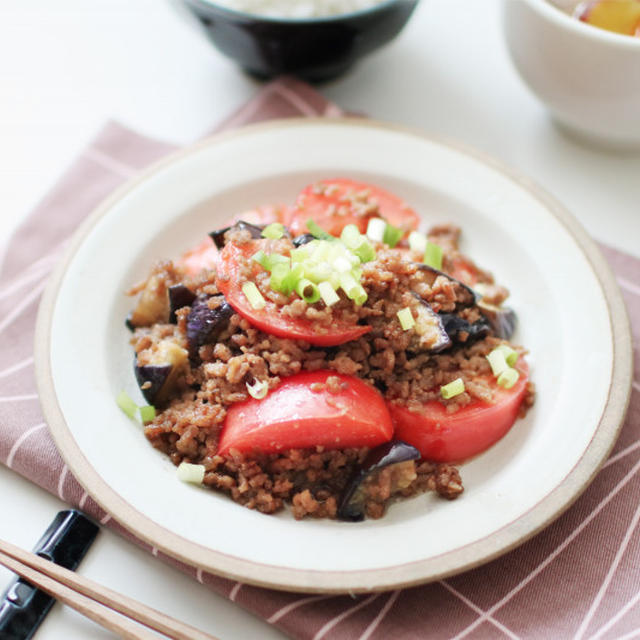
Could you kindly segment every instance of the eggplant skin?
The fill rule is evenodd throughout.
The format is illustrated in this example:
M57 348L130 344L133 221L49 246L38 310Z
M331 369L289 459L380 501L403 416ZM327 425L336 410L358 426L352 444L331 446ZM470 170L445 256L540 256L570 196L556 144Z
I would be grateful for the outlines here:
M186 334L189 353L191 360L194 361L198 359L198 350L200 346L215 341L222 332L228 327L229 321L234 312L222 295L214 297L220 298L220 304L212 310L209 306L209 301L212 296L200 295L193 302L187 318Z
M424 300L416 293L412 292L417 305L416 310L418 315L414 329L417 339L416 350L424 350L434 353L438 353L450 347L452 342L440 315L433 310L429 303Z
M411 461L419 460L421 456L417 449L404 441L395 440L379 445L371 450L361 465L354 472L343 492L337 512L337 518L344 521L355 522L362 521L365 517L365 497L359 490L367 478L385 468L393 465Z
M292 242L295 247L299 247L312 241L316 238L311 234L308 233L295 237Z
M218 250L220 250L226 245L225 234L232 229L243 230L250 231L251 237L255 239L260 238L265 226L256 225L240 220L235 224L209 233L209 234Z
M469 344L474 341L486 337L492 330L491 324L484 318L470 324L468 321L453 313L439 313L445 331L453 343L460 344L460 343ZM465 335L464 341L461 335Z
M515 311L509 307L498 307L484 303L480 299L478 306L483 315L487 320L494 334L499 338L507 340L511 339L517 327L518 320Z
M138 365L136 360L134 366L134 371L137 382L146 401L151 405L155 405L170 375L173 368L173 364L163 364Z
M172 285L168 290L169 302L169 323L174 324L177 322L176 315L177 310L186 306L189 306L193 303L197 296L183 284Z
M442 271L423 263L414 263L420 271L431 273L434 281L437 276L442 276L463 288L467 292L470 297L470 303L464 306L472 306L478 303L481 296L470 287L459 280Z

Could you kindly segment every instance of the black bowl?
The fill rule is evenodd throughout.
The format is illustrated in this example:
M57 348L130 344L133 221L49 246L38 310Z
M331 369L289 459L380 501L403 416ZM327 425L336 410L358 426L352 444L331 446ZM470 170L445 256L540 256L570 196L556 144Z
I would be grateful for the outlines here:
M393 39L405 25L419 0L388 0L369 9L335 16L307 19L283 19L244 13L224 8L208 0L182 0L188 9L199 19L210 39L222 53L233 59L251 74L263 78L268 78L283 74L290 74L314 82L326 80L338 76L352 66L355 61Z

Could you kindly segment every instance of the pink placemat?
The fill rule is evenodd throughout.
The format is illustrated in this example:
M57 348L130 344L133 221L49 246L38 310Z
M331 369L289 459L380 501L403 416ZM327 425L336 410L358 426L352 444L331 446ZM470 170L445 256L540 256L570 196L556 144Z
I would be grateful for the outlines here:
M37 305L49 274L69 238L82 219L117 186L173 148L109 122L12 238L0 274L0 461L158 556L295 638L318 640L325 638L350 639L481 638L640 638L640 385L636 377L628 416L616 448L590 487L574 505L550 527L514 551L473 571L420 587L357 597L295 594L262 589L223 579L177 562L133 538L93 502L69 472L53 444L39 406L34 380L33 341ZM258 95L218 128L228 128L272 118L297 116L340 115L341 110L306 85L287 79L267 84ZM633 328L636 372L640 369L640 261L613 249L601 247L617 277L627 303Z

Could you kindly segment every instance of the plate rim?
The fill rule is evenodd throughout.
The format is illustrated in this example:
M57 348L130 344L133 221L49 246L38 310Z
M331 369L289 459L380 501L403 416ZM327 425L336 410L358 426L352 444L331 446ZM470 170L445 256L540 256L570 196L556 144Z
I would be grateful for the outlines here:
M568 509L590 484L616 442L630 400L633 362L630 324L620 289L604 256L578 220L558 201L531 179L481 151L416 128L374 120L348 117L336 118L317 117L282 119L254 124L216 134L165 156L119 187L93 210L77 229L47 285L38 310L34 345L36 380L42 410L57 448L72 473L91 497L128 532L168 556L195 568L248 584L275 589L311 593L358 593L412 587L466 571L488 562L519 546L547 526ZM68 268L84 239L114 204L164 168L204 148L232 138L274 129L320 126L369 127L406 134L464 154L501 174L541 203L567 231L585 258L601 288L606 304L612 332L612 372L607 398L595 432L577 462L557 486L518 518L477 541L435 556L390 567L344 571L329 571L298 569L260 563L227 554L188 540L157 523L133 507L109 486L87 460L72 435L57 400L51 366L51 328L57 295Z

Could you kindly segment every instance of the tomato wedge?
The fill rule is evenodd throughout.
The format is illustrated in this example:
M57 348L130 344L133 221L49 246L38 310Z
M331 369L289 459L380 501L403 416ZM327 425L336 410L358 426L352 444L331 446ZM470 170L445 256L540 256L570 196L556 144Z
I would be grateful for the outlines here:
M214 268L218 257L218 252L211 238L207 236L201 243L187 251L175 260L175 264L183 270L188 275L192 277L198 276L202 270L209 270Z
M380 393L359 379L327 370L311 372L305 372L283 379L282 383L262 400L251 399L231 405L227 413L219 444L219 455L226 455L233 449L241 453L256 450L266 453L319 446L329 449L340 449L350 447L372 447L390 440L393 434L392 420L386 405ZM312 390L312 385L324 385L330 376L339 378L341 387L336 393L323 386L317 391Z
M304 340L312 344L322 346L334 346L353 340L370 331L371 327L366 325L356 325L342 321L338 318L328 327L320 327L308 319L283 315L271 302L261 309L253 309L242 290L242 281L240 277L241 265L249 260L258 250L261 241L253 241L242 245L228 243L221 252L218 264L218 277L216 281L217 286L233 309L253 325L266 333L284 338ZM256 273L262 268L255 263L254 269Z
M377 186L342 178L319 181L306 187L299 195L289 221L290 232L295 236L307 233L307 221L310 217L324 230L337 237L347 224L355 224L363 234L366 230L369 217L358 213L358 205L354 206L348 198L351 194L368 192L370 201L375 200L379 206L378 216L384 218L390 223L407 231L417 229L420 221L418 214L397 196Z
M447 413L446 408L440 402L434 401L424 404L422 413L412 413L407 408L389 404L389 408L395 424L395 437L409 443L418 448L424 458L438 462L457 462L478 454L490 447L507 433L517 418L519 408L525 396L528 380L528 369L525 362L519 362L520 377L514 386L507 390L495 385L495 401L491 404L479 401L474 402L453 413Z

